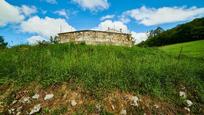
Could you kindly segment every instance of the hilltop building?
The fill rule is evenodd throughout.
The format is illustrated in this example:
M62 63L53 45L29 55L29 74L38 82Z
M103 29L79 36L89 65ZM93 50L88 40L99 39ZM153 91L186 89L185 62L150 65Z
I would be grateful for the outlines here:
M59 38L59 42L62 43L70 42L77 43L82 43L94 45L102 44L109 45L127 46L131 46L130 47L134 44L133 39L131 36L131 34L124 33L123 34L121 30L120 32L113 30L104 31L88 30L80 30L82 31L77 31L61 33L58 34Z

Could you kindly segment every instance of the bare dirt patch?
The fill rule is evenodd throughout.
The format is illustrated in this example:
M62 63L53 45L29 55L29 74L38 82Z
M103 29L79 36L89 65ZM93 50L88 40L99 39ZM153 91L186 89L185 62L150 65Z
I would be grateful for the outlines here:
M70 88L68 83L58 84L53 85L47 88L44 88L34 83L31 86L25 87L13 93L11 87L7 87L3 90L6 91L0 96L1 101L3 100L10 99L10 102L6 103L1 102L0 107L0 112L7 114L29 114L36 105L40 104L40 108L38 112L44 114L50 114L54 113L59 114L71 114L75 113L90 114L110 113L117 114L127 113L128 114L145 114L149 115L154 114L164 114L173 115L179 113L188 114L188 111L181 107L176 106L172 104L156 99L152 98L148 96L140 95L136 95L130 92L122 92L118 90L113 91L107 94L100 100L96 99L83 89L84 88L78 87L74 89ZM46 100L45 101L44 97L49 94L54 94L50 99ZM40 96L36 99L31 97L37 94Z

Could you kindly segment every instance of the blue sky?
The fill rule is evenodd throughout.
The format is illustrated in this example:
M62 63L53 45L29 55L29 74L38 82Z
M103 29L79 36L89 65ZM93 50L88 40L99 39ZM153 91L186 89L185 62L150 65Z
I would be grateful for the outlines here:
M125 32L131 33L138 43L146 39L146 32L159 26L165 29L168 29L174 27L179 24L190 21L196 18L204 17L204 0L31 0L10 0L0 0L0 35L3 36L10 46L18 44L30 43L34 43L37 41L49 39L49 36L53 36L60 32L79 30L87 29L106 30L110 28L117 30L121 28Z

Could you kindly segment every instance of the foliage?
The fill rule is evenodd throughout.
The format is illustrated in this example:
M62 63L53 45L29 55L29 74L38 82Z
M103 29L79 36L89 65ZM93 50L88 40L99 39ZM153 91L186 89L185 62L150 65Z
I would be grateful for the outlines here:
M52 37L51 35L50 39L50 43L53 44L58 44L59 42L58 37L56 36Z
M4 40L3 36L0 36L0 49L3 49L7 47L8 43L4 41Z
M160 27L158 27L154 30L149 31L151 32L147 32L150 33L146 35L148 35L148 39L151 39L160 34L165 31L164 30L164 29ZM143 47L147 47L148 46L145 41L142 41L142 42L138 44L138 46Z
M53 37L51 36L49 40L49 41L44 40L42 41L38 41L38 43L36 45L43 47L45 47L50 44L58 44L59 42L58 37L57 36Z
M204 39L204 18L199 18L201 19L196 19L191 22L185 24L179 25L176 27L172 29L168 30L156 35L157 36L152 36L144 42L139 45L142 46L140 45L151 46L162 46L164 45L178 43L192 41Z
M150 39L162 33L163 31L164 33L164 29L160 27L159 27L154 30L152 30L149 32L148 39Z
M50 44L50 42L48 41L42 40L44 41L38 41L37 45L42 46L40 47L46 46Z

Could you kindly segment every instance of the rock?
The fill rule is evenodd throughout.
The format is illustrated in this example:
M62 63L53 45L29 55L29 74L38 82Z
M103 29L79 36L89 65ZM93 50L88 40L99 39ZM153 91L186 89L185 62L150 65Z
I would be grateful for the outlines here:
M120 115L126 115L127 113L128 112L124 109L122 109L120 113Z
M111 105L112 110L116 109L115 108L115 106L113 105Z
M41 104L36 104L38 105L35 105L29 114L32 115L40 111L41 107Z
M21 98L20 102L24 104L26 103L30 103L30 97L24 97L22 98Z
M131 100L131 102L132 100L131 105L139 107L138 106L138 102L139 98L136 96L132 96Z
M8 110L9 114L14 114L15 109L12 108Z
M100 104L96 104L96 108L97 112L100 112L101 110L101 105Z
M76 106L77 104L78 103L74 100L71 100L71 106Z
M18 101L16 100L15 99L12 103L12 105L16 103Z
M188 111L189 112L190 112L190 108L186 107L183 108Z
M20 115L21 113L22 112L17 112L17 114L15 115Z
M187 106L189 107L193 105L192 101L190 100L186 100Z
M32 96L32 99L38 99L40 95L38 94L36 94Z
M12 114L12 112L9 108L8 113L11 114Z
M22 106L21 106L17 108L16 111L19 112L22 110Z
M154 106L157 110L159 107L156 103Z
M180 98L181 97L186 98L187 97L185 92L181 91L179 93Z
M54 96L54 94L47 94L44 98L44 100L49 100L53 98Z

